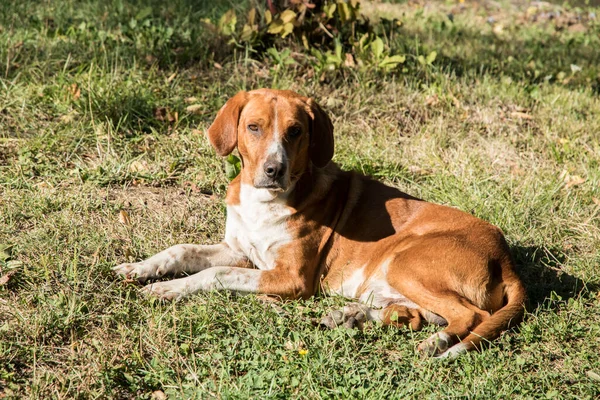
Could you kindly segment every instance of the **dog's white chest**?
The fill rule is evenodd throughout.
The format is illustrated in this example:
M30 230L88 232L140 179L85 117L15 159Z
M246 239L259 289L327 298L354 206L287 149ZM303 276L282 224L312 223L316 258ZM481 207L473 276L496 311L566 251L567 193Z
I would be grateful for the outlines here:
M243 253L258 269L267 270L275 268L279 249L292 240L291 236L287 230L287 219L292 213L282 200L276 199L267 189L257 189L251 186L242 184L240 190L240 205L227 206L227 216L225 241L233 250Z

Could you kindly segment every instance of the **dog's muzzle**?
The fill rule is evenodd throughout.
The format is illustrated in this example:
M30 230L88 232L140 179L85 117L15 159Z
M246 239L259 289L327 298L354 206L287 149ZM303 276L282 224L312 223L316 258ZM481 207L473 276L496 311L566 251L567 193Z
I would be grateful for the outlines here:
M263 166L262 174L255 180L255 187L260 188L264 188L272 190L285 190L287 187L287 178L286 180L287 165L282 162L274 160L267 160Z

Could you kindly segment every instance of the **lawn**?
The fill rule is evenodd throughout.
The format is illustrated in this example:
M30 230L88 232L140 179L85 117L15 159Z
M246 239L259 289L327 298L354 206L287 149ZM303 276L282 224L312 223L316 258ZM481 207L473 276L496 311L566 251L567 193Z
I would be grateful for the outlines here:
M230 9L236 10L239 25L253 2L186 0L157 1L27 0L0 3L0 398L369 398L599 398L600 382L600 8L501 1L362 3L362 12L371 19L387 53L407 56L404 62L388 70L341 63L332 72L292 37L253 48L232 45L210 27ZM370 325L364 331L320 330L312 322L345 300L329 297L267 305L255 296L238 297L223 293L205 293L177 303L164 303L139 295L138 287L115 278L110 267L123 262L143 259L173 244L189 242L207 244L220 241L224 233L226 165L212 150L203 134L221 105L239 90L263 87L291 89L316 99L330 114L335 125L336 163L373 176L412 195L467 211L504 229L530 297L524 322L479 352L469 353L452 362L420 358L415 346L437 329L429 326L419 333Z

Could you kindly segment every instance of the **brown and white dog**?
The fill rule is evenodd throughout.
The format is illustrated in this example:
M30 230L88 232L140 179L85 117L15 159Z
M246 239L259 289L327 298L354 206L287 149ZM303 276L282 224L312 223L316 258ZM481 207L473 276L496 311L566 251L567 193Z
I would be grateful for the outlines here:
M507 244L500 229L459 210L422 201L360 174L341 170L331 161L334 150L333 127L329 117L313 100L288 91L262 89L237 94L224 105L206 134L219 156L229 155L237 146L242 162L242 172L228 186L225 242L214 245L176 245L141 262L122 264L114 268L115 273L142 281L163 277L192 274L178 279L148 284L143 290L163 299L177 299L200 291L219 290L273 295L288 299L309 298L319 289L360 301L324 318L323 325L361 325L364 320L376 320L388 325L405 325L418 330L424 321L447 327L418 345L419 351L434 356L451 357L479 347L482 342L496 338L502 330L519 321L524 311L525 290L515 271Z

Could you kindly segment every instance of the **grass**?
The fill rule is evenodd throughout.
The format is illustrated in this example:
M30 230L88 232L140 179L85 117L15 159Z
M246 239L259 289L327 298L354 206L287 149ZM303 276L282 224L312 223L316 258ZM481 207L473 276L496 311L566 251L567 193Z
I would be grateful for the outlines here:
M579 15L582 27L531 18L526 6L510 3L412 3L364 5L367 13L400 17L402 26L386 36L386 45L407 57L407 64L391 75L349 69L322 77L312 71L309 60L277 69L259 56L250 59L244 49L230 50L197 22L202 18L219 18L233 3L201 1L139 2L132 0L100 2L86 1L6 2L0 7L0 276L9 280L0 284L0 398L149 398L159 390L174 398L437 398L441 397L596 398L600 393L600 267L600 66L599 25L590 15L598 9L561 7L562 15ZM331 113L336 129L336 163L371 175L421 198L466 210L501 227L506 233L531 298L524 323L479 353L471 353L451 363L418 358L414 347L435 329L413 332L372 326L364 331L320 331L310 322L344 300L324 297L270 306L255 298L209 293L175 304L164 304L139 296L137 289L114 278L109 269L117 263L144 258L177 242L214 243L223 236L225 212L222 201L227 183L223 164L201 134L224 102L238 90L273 86L292 89L316 98ZM438 55L432 66L421 66L416 59L435 50ZM118 216L126 210L130 221Z

